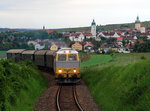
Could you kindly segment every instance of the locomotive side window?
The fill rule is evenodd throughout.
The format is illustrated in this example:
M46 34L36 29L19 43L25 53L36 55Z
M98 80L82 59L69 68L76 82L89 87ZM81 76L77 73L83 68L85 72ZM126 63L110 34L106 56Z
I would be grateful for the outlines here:
M69 54L68 56L68 60L71 61L77 61L77 55L75 54Z
M66 61L66 55L62 54L64 55L58 55L58 61Z

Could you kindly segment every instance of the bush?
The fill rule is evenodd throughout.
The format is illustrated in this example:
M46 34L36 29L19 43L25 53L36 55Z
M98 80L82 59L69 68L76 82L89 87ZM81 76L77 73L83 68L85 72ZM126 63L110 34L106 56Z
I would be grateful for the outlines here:
M31 110L34 103L37 98L45 88L47 81L43 76L41 73L33 63L29 61L17 63L14 63L9 60L0 60L0 111L23 111L28 110L25 108L27 108ZM31 104L33 105L30 105Z
M141 56L141 60L142 58L143 60L147 58L145 56Z

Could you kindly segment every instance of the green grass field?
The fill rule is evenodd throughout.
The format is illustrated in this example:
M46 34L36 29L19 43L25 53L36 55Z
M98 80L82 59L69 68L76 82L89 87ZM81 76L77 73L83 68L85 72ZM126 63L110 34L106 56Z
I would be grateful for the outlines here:
M98 65L106 63L111 61L112 59L113 58L109 55L98 55L94 54L89 56L91 56L91 58L90 59L86 61L81 63L81 67L89 67Z
M95 67L91 67L84 69L82 69L81 74L82 77L85 82L89 88L89 89L99 105L103 111L150 111L150 81L150 54L148 53L133 53L129 54L116 54L112 56L112 60L104 63L102 62L99 66Z
M0 51L0 58L5 58L6 56L6 51Z

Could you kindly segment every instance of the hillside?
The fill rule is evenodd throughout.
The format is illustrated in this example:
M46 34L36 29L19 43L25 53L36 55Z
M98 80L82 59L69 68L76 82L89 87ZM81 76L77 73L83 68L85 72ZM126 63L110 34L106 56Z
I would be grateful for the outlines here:
M106 31L116 29L121 29L130 28L134 28L134 24L136 23L124 23L120 24L115 24L101 25L97 25L97 31L102 30L102 31ZM89 26L85 26L87 27L81 27L67 28L53 29L47 29L50 30L54 30L58 32L74 32L82 30L89 30L92 28ZM43 30L41 29L34 29L20 28L0 28L0 32L11 30L14 30L20 32L28 31ZM150 27L150 21L145 21L141 23L143 24L147 27Z
M134 56L135 54L131 55L124 55L124 57L120 56L114 57L113 61L109 62L108 63L101 66L96 67L92 68L87 68L83 70L82 70L81 74L83 79L88 86L92 94L100 106L103 110L104 111L150 111L150 105L149 107L150 101L150 82L149 84L150 78L150 68L149 70L150 64L150 59L148 59L148 54L144 54L147 59L141 56L143 54L137 54L138 56ZM125 56L127 58L124 60ZM131 59L134 58L134 60Z
M102 31L106 31L116 29L121 29L130 28L134 28L134 25L136 24L132 23L125 23L123 24L111 24L105 25L97 26L97 31L102 30ZM66 32L70 31L68 32L73 31L85 30L89 30L92 28L89 26L87 27L83 27L69 28L57 29L55 30L59 32L63 32L68 31ZM150 27L150 21L145 21L141 23L143 24L147 27Z

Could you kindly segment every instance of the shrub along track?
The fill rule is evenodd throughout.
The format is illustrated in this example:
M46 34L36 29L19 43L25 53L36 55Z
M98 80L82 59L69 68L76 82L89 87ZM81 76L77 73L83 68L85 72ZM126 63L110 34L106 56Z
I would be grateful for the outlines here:
M83 110L78 101L78 99L76 93L76 86L74 85L60 85L60 87L58 89L56 101L56 103L58 111L83 111Z

